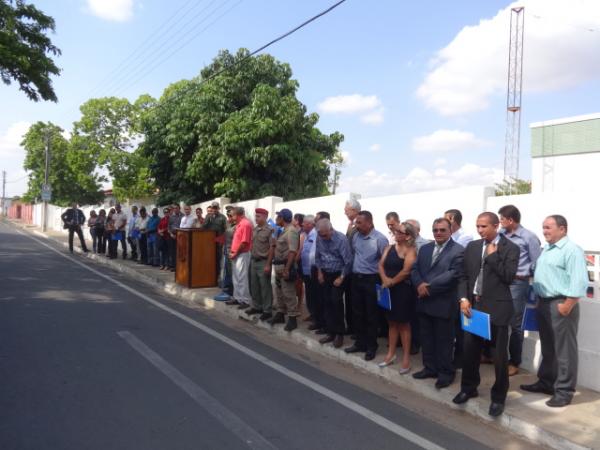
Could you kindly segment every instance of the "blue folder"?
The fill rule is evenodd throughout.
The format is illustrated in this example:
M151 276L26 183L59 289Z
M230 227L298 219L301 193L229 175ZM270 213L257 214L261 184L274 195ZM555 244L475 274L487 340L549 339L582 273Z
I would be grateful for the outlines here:
M491 330L490 315L486 313L473 309L471 309L471 317L467 318L461 311L461 321L462 329L470 333L481 337L487 340L491 340Z
M522 331L539 331L539 328L536 308L530 307L526 307L524 311L522 325Z
M380 284L376 284L377 298L377 303L380 307L389 311L392 309L391 305L391 301L390 292L388 288L383 288Z
M121 231L115 231L111 238L114 241L119 241L123 239L123 232Z

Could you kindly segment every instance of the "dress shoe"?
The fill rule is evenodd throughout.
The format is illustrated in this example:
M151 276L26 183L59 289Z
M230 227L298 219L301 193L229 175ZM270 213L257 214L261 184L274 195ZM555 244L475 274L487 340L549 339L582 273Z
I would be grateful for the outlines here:
M343 335L339 334L341 335L336 335L334 340L333 343L334 348L338 348L342 347L343 343L344 340Z
M351 334L350 337L351 340L356 341L358 338L359 337L355 334Z
M284 328L285 331L290 332L297 328L297 321L296 317L289 317L287 322Z
M345 353L351 354L350 353L364 352L365 350L365 349L360 347L355 344L351 346L344 349Z
M435 384L435 388L439 390L447 387L451 385L452 381L450 380L442 380L438 379Z
M245 303L241 303L237 308L238 310L242 310L246 309L250 307L250 305Z
M319 329L321 328L318 326L314 323L313 323L306 328L310 331L320 330Z
M315 331L316 336L317 335L322 335L327 334L327 331L325 329L321 328L320 328Z
M404 375L408 374L411 370L411 369L410 365L409 367L402 367L399 369L399 373L400 375Z
M268 313L266 312L260 315L259 320L264 321L272 318L272 313Z
M519 368L516 366L512 364L509 364L508 369L508 375L511 376L517 375L519 372Z
M547 401L546 400L546 405L550 407L563 407L568 405L571 403L571 399L563 398L565 397L559 397L555 394L552 398Z
M333 342L335 338L333 335L326 335L326 336L318 340L320 344L325 344L331 342Z
M501 403L492 402L490 405L489 409L488 414L493 417L497 417L501 415L504 411L504 405L505 404Z
M387 361L385 360L377 364L379 366L377 367L383 368L392 365L396 360L396 355L394 355L391 359Z
M457 394L453 399L453 403L458 404L463 404L467 402L470 398L474 398L478 396L478 392L476 390L472 392L466 392L462 391Z
M224 303L229 306L239 305L239 302L237 300L233 299L229 300Z
M257 309L252 307L252 308L247 309L245 312L247 315L253 315L257 314L262 313L262 310Z
M281 323L285 323L285 318L283 313L279 312L277 312L272 318L268 320L268 323L271 325L279 324Z
M538 382L531 384L526 384L520 385L520 389L528 392L537 393L542 393L548 395L554 395L554 390L546 387L538 381Z
M376 351L372 350L367 350L364 357L365 361L370 361L374 359L376 355Z
M483 364L493 364L493 359L490 357L482 354L480 358L480 363Z
M418 379L437 378L437 374L427 369L423 369L415 373L411 376L416 379Z

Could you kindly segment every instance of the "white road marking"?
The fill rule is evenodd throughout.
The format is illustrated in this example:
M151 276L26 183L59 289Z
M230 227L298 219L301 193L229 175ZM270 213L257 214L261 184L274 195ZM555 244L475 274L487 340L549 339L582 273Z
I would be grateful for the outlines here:
M339 404L404 439L426 450L445 450L444 448L372 411L353 401L279 364L201 323L179 312L109 276L92 268L87 265L20 230L15 231L26 236L63 257L93 273L109 281L136 296L172 315L237 350L310 389Z
M127 331L120 331L117 334L126 341L129 345L180 388L190 396L193 400L250 447L251 449L262 450L277 450L277 448L230 410L164 359L134 335Z

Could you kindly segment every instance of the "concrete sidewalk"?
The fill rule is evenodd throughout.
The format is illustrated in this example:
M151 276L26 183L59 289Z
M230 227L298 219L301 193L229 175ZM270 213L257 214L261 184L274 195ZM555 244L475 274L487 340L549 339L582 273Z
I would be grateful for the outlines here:
M218 289L188 289L174 283L174 273L120 259L111 260L102 255L89 253L82 255L101 265L105 265L165 292L181 302L214 310L237 319L242 319L277 337L303 346L320 354L345 363L360 371L367 372L443 404L449 411L463 411L478 417L487 423L491 423L530 440L534 443L557 449L600 449L600 392L583 389L579 389L571 405L564 408L550 408L545 405L548 396L525 393L518 389L519 384L535 382L536 376L524 372L511 378L511 384L505 412L500 418L493 419L487 414L490 401L489 394L493 379L493 366L482 365L482 382L479 389L480 397L471 400L464 406L455 406L451 400L459 390L460 372L452 386L442 390L434 389L434 380L415 380L409 375L400 375L396 364L381 370L375 363L382 360L386 345L385 341L380 342L378 358L368 363L361 356L349 355L329 345L319 345L317 336L307 330L305 323L299 322L299 329L291 333L284 332L281 326L271 327L257 320L255 316L251 319L241 311L212 299ZM38 236L49 239L67 247L67 235L53 230L43 234L39 228L13 221L14 225ZM415 355L411 362L413 373L421 368L420 355ZM75 251L79 253L79 240L75 237ZM346 337L346 345L351 343Z

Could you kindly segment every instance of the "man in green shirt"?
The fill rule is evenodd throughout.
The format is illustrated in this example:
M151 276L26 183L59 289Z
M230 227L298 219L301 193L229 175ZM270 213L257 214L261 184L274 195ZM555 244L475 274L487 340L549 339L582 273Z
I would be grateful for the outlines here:
M547 243L536 263L533 286L538 299L537 311L542 355L542 360L537 374L539 379L536 383L521 385L521 389L529 392L542 393L553 396L545 403L551 407L559 407L569 405L576 390L578 363L578 353L577 334L579 318L579 298L585 296L588 284L588 275L584 251L567 237L568 223L562 215L553 215L546 218L543 224L543 233Z

